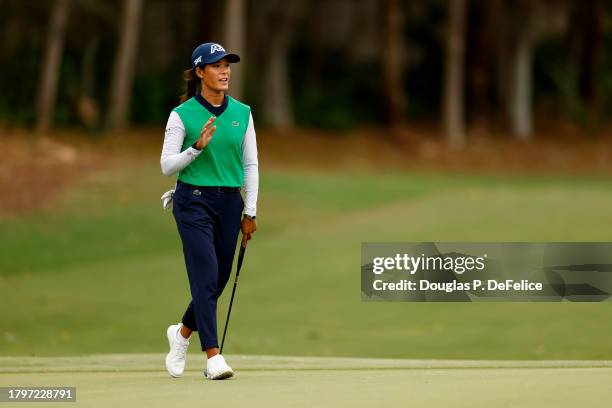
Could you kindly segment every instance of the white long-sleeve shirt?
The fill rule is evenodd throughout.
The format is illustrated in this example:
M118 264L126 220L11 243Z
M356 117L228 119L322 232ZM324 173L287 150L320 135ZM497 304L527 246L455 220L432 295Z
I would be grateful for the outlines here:
M171 176L188 166L202 151L191 147L181 152L182 147L186 133L184 125L180 117L176 112L172 111L170 115L166 126L163 146L160 161L162 173L166 176ZM257 204L259 179L256 137L252 115L250 115L248 124L242 144L242 151L244 174L245 206L244 213L251 216L255 216Z

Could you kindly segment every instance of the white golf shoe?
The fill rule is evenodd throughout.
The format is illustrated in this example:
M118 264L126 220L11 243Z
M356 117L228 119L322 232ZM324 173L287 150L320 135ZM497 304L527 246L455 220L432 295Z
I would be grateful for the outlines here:
M179 329L180 331L181 323L169 326L167 330L167 334L170 350L166 357L166 367L169 374L173 377L181 377L184 371L185 366L186 352L189 345L190 344L189 339L184 339L180 334Z
M215 380L221 380L226 379L234 375L232 368L227 364L221 354L218 354L208 359L207 360L207 366L205 371L205 375L208 379Z

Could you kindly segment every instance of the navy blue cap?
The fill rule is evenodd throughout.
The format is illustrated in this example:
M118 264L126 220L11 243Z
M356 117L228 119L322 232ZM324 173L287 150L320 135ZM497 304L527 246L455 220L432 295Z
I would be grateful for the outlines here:
M192 69L196 68L196 67L217 62L224 58L230 63L236 63L240 61L240 57L238 55L231 53L226 53L225 49L220 44L208 42L210 43L204 43L195 48L192 54Z

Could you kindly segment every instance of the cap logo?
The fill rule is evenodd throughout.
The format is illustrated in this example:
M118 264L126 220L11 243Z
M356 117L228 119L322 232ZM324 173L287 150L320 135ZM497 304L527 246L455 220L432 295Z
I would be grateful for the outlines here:
M198 56L198 58L194 60L193 64L195 65L199 64L202 60L202 56Z
M212 54L218 51L223 52L225 52L225 50L221 45L217 44L212 44L211 47L210 53Z

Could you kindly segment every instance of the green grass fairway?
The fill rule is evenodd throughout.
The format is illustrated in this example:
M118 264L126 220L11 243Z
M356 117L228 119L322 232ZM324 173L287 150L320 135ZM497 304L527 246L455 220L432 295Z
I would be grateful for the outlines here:
M202 360L196 356L191 355L184 378L171 379L163 368L164 355L158 354L126 354L51 358L0 358L0 386L77 386L77 406L96 407L163 407L174 406L267 407L273 406L308 407L362 407L385 406L438 407L521 407L554 408L584 406L592 408L609 406L612 395L612 361L559 361L553 362L531 361L392 360L378 359L242 356L228 356L229 360L237 371L237 376L227 381L205 381L201 371ZM74 404L56 404L70 407Z
M477 360L612 360L612 303L577 304L573 303L365 303L360 301L360 250L362 241L612 241L612 180L598 177L507 176L401 173L292 172L264 170L261 176L259 230L247 250L227 343L227 351L234 354ZM165 328L179 320L190 298L179 237L171 213L162 211L159 198L175 181L161 176L157 164L97 172L70 190L55 209L0 222L0 355L58 356L113 353L162 353L166 351ZM225 291L219 314L220 325L224 322L230 290ZM245 371L244 382L275 379ZM367 370L355 370L346 376L368 376ZM367 377L355 377L353 384L367 384ZM402 375L419 377L419 371L408 371Z

